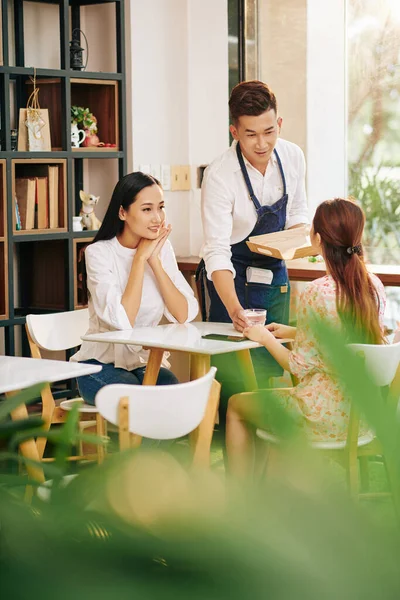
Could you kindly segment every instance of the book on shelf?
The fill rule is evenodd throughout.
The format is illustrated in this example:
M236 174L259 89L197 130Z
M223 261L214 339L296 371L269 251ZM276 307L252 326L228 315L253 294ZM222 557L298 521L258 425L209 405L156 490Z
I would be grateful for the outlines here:
M312 246L310 239L308 226L301 226L299 227L273 233L250 237L248 242L246 242L250 250L253 252L273 257L284 260L288 260L318 255L320 251Z
M49 216L48 193L48 177L36 177L36 193L37 215L37 229L47 229L49 226Z
M52 230L59 227L58 201L59 201L58 191L59 189L59 166L52 166L48 165L48 185L49 191L48 195L49 203L49 226Z
M15 181L15 198L16 196L19 211L21 226L21 230L29 230L34 229L35 223L35 212L36 190L36 178L26 178L17 178Z
M22 229L21 223L21 219L19 209L17 196L15 195L14 199L15 207L15 214L16 230L19 231Z

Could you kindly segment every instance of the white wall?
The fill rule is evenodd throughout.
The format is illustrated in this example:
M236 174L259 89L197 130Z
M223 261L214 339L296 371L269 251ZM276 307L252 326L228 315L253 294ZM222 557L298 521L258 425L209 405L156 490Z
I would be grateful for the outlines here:
M133 161L136 169L140 164L197 165L209 162L226 148L228 143L228 107L227 0L148 0L144 2L131 2L127 32L127 53L130 53L131 70L127 77L131 89L132 107L131 130L127 133L133 144ZM165 192L168 218L173 227L171 238L176 254L181 256L199 252L202 236L199 219L199 192Z
M229 117L228 104L229 87L228 74L228 41L227 0L189 0L188 23L189 51L189 116L188 123L189 145L189 163L196 166L209 163L226 149L229 143L228 122ZM200 189L196 188L197 171L196 167L193 171L193 190L191 195L190 214L190 243L189 254L198 256L203 237L200 209Z
M345 195L347 188L347 163L346 156L347 134L346 128L347 118L346 85L345 0L333 0L322 2L318 0L308 0L307 11L307 185L310 213L313 214L318 204L325 199Z

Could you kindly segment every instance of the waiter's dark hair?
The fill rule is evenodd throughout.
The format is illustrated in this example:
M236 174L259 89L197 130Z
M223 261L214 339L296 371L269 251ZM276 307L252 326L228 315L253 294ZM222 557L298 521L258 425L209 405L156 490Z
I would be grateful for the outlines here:
M275 95L266 83L256 80L252 80L239 83L232 90L229 101L230 116L233 124L238 122L239 117L246 115L254 116L258 116L271 109L277 112L277 103Z
M138 194L145 188L155 185L161 186L160 182L155 178L147 174L138 171L126 175L119 180L114 189L108 208L101 226L95 237L91 243L95 243L99 241L112 239L123 231L125 222L119 218L120 207L127 211L137 198ZM78 258L80 268L79 268L82 290L82 300L85 305L88 299L87 280L84 252L82 252Z

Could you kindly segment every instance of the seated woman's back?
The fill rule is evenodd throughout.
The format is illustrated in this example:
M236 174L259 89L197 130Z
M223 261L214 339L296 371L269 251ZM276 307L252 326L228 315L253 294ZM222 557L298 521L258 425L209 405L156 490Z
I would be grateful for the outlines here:
M310 283L301 295L299 306L297 329L292 351L289 356L290 371L301 381L291 394L305 417L310 436L313 440L334 439L344 439L347 432L349 409L349 399L344 397L340 382L331 377L330 370L313 327L313 318L318 318L341 331L344 342L383 343L383 317L386 303L383 285L375 275L368 273L363 259L362 236L365 221L365 217L360 207L351 200L337 198L323 203L317 208L311 233L313 244L320 247L327 269L327 275Z

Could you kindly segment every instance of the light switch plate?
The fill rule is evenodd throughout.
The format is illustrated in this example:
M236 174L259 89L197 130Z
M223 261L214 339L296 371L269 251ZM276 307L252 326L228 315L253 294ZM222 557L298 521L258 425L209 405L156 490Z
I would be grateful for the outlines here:
M181 175L180 177L181 168L180 166L174 165L175 166L171 166L171 191L179 191L181 188Z
M161 165L157 164L151 164L150 167L150 174L159 181L161 181Z
M191 170L189 165L184 165L186 166L181 166L180 171L180 190L182 190L187 191L191 189Z
M161 167L161 179L160 177L162 189L165 191L169 191L171 188L171 170L170 165L162 164Z

